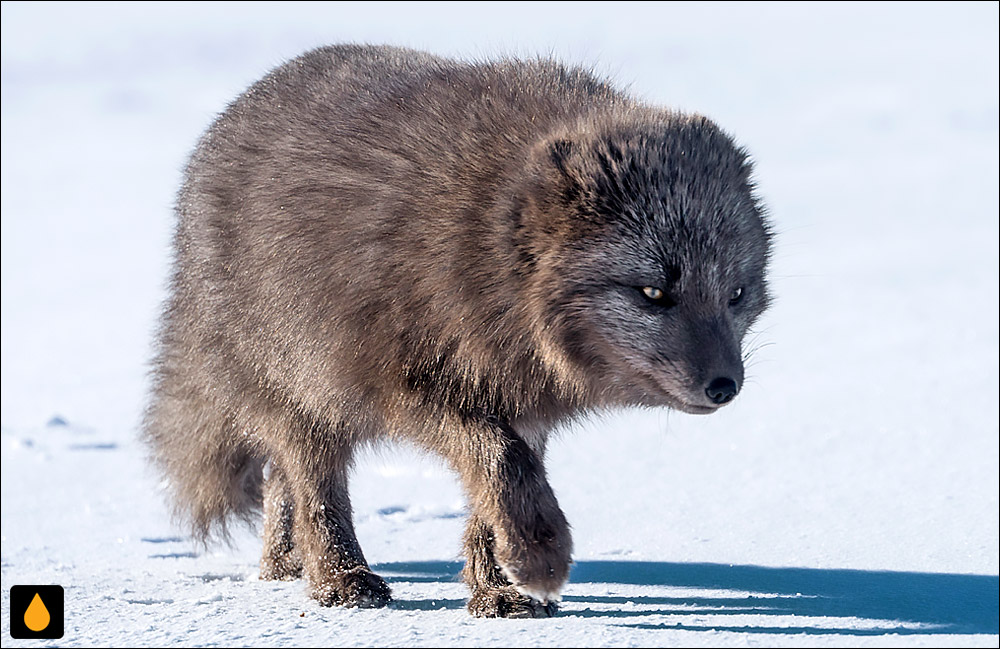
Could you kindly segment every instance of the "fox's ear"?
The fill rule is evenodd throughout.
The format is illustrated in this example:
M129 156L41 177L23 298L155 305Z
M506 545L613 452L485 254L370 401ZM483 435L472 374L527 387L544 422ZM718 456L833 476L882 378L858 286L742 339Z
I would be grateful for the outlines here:
M555 187L555 192L562 204L567 205L574 202L584 194L585 180L587 173L583 144L563 136L549 141L545 144L546 158L550 170L546 175L554 179Z
M567 176L570 176L569 158L574 154L574 144L571 140L565 139L557 139L549 144L549 148L550 158L552 162L561 173Z

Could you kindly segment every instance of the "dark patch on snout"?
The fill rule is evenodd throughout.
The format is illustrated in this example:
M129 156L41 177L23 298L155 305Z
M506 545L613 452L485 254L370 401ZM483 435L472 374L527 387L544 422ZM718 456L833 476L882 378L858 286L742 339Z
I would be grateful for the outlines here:
M693 370L692 398L713 410L732 401L738 395L743 379L743 369L739 341L729 318L717 316L695 321L688 330L687 349Z

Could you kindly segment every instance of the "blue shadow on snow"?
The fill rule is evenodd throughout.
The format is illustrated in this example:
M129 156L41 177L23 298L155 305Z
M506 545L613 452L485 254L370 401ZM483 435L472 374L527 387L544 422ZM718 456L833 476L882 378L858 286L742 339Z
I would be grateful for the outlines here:
M564 602L602 604L631 603L669 608L646 610L561 610L558 616L632 618L634 628L795 634L881 635L888 634L997 634L1000 629L1000 577L992 575L867 571L832 569L780 568L720 564L598 560L575 562L571 573L570 584L597 583L740 591L752 594L744 597L658 596L564 596ZM673 614L691 615L769 615L836 618L845 617L882 621L888 624L860 629L805 625L795 627L733 626L643 623L640 618ZM388 582L455 582L463 564L456 562L385 562L372 566L373 571L387 573ZM418 602L400 602L403 608L426 608ZM446 608L459 608L459 602L447 601ZM899 627L894 623L905 623L921 627ZM672 607L698 607L688 611Z

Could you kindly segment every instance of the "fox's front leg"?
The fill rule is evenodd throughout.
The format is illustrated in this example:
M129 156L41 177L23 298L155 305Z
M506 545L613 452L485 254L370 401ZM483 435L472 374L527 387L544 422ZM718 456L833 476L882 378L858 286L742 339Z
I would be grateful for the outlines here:
M546 479L541 459L508 425L490 420L465 425L462 435L453 437L446 454L459 471L470 498L472 512L465 540L467 563L463 574L472 591L469 609L475 615L487 617L535 617L553 614L560 592L568 577L572 547L569 526Z

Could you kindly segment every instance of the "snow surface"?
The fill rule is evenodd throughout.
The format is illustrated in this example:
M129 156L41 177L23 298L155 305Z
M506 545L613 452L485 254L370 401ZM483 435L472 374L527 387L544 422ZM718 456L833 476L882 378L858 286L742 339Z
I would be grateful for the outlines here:
M530 4L354 5L279 3L223 4L2 4L2 645L231 645L998 646L998 48L998 4ZM167 275L172 200L187 153L217 111L267 69L315 45L341 41L388 42L464 57L545 53L594 65L652 101L710 115L755 153L760 187L779 234L772 278L777 302L759 328L750 382L735 404L707 419L664 411L632 412L585 422L561 436L548 460L551 481L574 530L576 563L559 617L544 621L475 620L466 614L459 580L463 495L441 462L401 448L366 455L352 482L358 533L368 558L390 582L397 601L379 611L323 609L307 598L302 584L258 581L259 540L249 530L231 547L200 548L170 522L161 492L135 439L153 330ZM9 639L9 587L52 582L66 587L66 635L60 642L29 642Z

